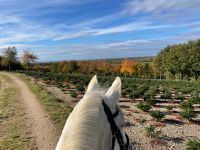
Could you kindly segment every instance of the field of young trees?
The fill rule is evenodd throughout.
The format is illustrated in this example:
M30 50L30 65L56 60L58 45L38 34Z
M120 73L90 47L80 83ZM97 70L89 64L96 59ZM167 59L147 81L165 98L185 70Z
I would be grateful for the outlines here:
M197 130L200 126L200 84L197 82L165 80L153 79L138 79L127 77L122 77L122 81L123 85L122 90L122 97L120 100L120 105L127 117L129 121L127 122L128 130L133 129L129 132L133 132L134 130L144 132L144 135L150 139L150 143L152 142L161 143L157 145L160 146L164 143L165 146L169 146L175 143L179 145L177 148L182 148L188 140L193 140L194 137L196 132L191 134L193 138L189 137L186 137L188 133L191 129L189 128L195 127ZM72 103L77 103L83 95L84 92L89 81L92 76L85 74L67 74L44 72L35 72L37 71L27 72L26 71L21 73L23 73L36 79L36 81L44 81L45 84L61 89L64 93L72 97L73 99ZM97 77L101 85L106 88L113 82L115 76L102 76ZM167 128L174 132L167 135ZM140 136L133 135L133 141ZM179 135L175 133L183 132L184 134ZM168 142L165 138L170 139ZM139 142L142 139L138 139Z

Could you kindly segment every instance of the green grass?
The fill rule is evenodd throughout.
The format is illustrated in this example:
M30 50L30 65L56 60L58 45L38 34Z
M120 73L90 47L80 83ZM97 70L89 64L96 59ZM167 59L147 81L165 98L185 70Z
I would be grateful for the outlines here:
M26 81L29 87L37 96L40 101L43 105L44 107L47 111L57 128L59 132L61 132L68 117L72 110L65 102L57 98L52 94L48 92L41 87L35 83L33 82L35 81L30 80L28 76L21 74L16 74L20 77Z
M25 122L25 118L23 109L21 105L20 99L16 92L14 88L6 87L8 88L2 89L1 88L0 95L0 149L3 150L33 150L37 148L34 146L34 142L30 134L30 133L27 132L27 128Z

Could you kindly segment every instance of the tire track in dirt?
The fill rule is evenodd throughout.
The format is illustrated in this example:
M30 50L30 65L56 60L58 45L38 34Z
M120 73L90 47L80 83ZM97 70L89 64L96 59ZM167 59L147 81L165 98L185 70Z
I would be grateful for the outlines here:
M18 91L20 95L23 104L24 104L27 120L27 126L31 129L31 133L35 140L36 146L38 150L54 150L57 142L58 140L58 135L55 127L53 123L48 116L47 112L44 110L39 101L33 92L30 91L30 90L24 81L12 74L3 72L1 74L5 75L11 79L11 86L15 87Z

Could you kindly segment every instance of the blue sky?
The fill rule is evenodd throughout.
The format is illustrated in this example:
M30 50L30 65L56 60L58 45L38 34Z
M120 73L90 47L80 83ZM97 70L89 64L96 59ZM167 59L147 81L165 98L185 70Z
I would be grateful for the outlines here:
M161 49L170 44L174 44L196 39L200 37L200 0L135 0L27 0L0 0L0 49L10 46L16 46L20 55L24 49L29 49L39 56L40 61L53 61L77 59L89 59L112 58L137 57L142 56L155 56Z

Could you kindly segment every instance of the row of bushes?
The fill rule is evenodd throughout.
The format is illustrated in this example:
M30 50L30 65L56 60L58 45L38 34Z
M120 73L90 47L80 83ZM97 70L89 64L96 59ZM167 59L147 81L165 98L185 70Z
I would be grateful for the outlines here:
M188 85L189 89L186 93L191 92L190 94L192 97L193 101L199 102L199 96L200 86L199 84L183 81L177 81L155 80L146 80L127 78L122 78L123 85L122 90L122 96L125 97L130 97L131 99L140 98L138 97L144 98L144 100L152 98L161 92L162 94L160 95L161 99L177 99L181 101L185 100L185 95L181 93L183 86L185 90ZM24 72L23 70L23 74L24 73L35 78L41 78L47 82L47 83L51 83L56 84L59 88L66 89L70 88L70 84L75 85L75 88L80 92L86 91L85 90L85 88L89 82L92 76L88 74L74 74L52 73L48 72L44 73L31 71L33 72ZM100 84L101 82L102 86L107 87L111 85L115 77L113 76L100 76L98 77ZM190 92L192 91L190 90L195 88L197 90ZM176 93L174 98L172 94L172 93ZM184 86L182 85L185 84Z

